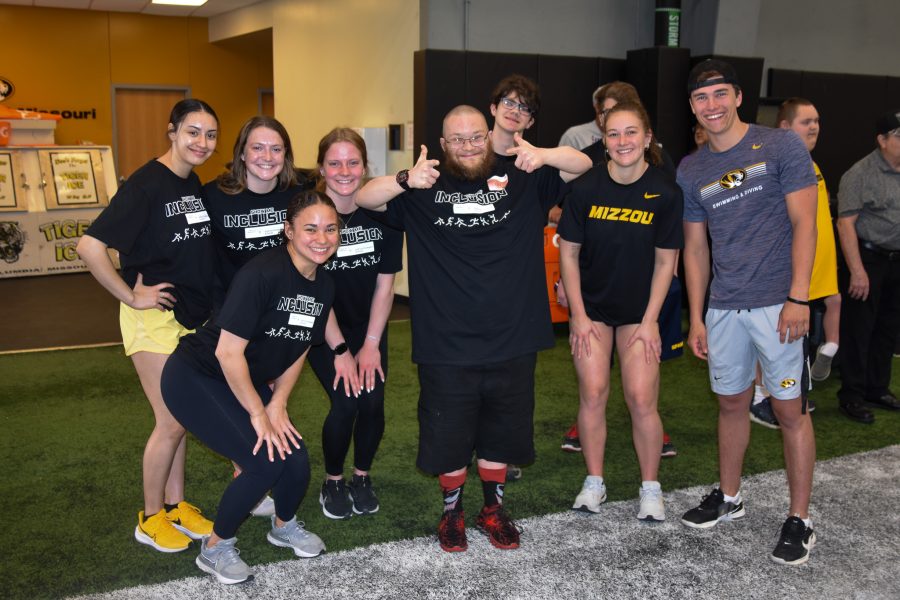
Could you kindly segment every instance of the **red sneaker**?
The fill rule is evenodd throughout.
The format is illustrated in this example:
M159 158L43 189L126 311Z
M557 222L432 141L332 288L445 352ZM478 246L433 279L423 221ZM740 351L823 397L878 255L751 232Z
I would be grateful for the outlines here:
M465 530L464 515L463 511L459 510L450 510L444 512L438 526L438 540L442 549L448 552L459 552L467 550L467 539Z
M577 421L567 432L564 436L561 446L561 450L568 452L581 452L582 448L581 448L577 424Z
M491 507L484 506L477 518L476 525L479 530L488 537L492 545L501 549L514 549L519 547L520 539L520 529L510 517L506 514L501 505L496 505Z

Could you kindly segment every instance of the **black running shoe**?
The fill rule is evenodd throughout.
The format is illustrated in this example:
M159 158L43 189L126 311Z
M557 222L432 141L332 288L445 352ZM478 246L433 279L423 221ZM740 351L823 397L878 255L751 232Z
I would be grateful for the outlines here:
M349 519L352 515L352 503L347 486L344 480L336 480L326 479L322 486L320 494L319 501L322 507L323 514L330 519L340 520Z
M686 512L680 521L685 525L694 528L711 528L721 521L728 521L744 517L745 513L742 501L736 505L725 501L723 492L717 488L709 494L704 496L699 506Z
M798 517L792 516L786 520L782 527L779 540L771 556L772 560L778 564L791 565L799 565L808 561L810 551L816 542L816 537L812 527L806 527L804 521Z
M360 515L365 515L377 513L380 507L378 499L374 491L370 477L367 475L362 476L354 474L349 485L349 490L352 501L352 509L355 514Z
M501 549L514 549L519 547L520 539L520 529L512 519L506 514L501 505L495 505L490 507L484 506L477 518L476 523L477 529L488 537L492 545Z
M468 548L464 519L464 514L462 510L448 510L443 513L438 526L438 539L440 546L444 551L451 552L457 552L464 551Z
M519 481L522 477L522 471L521 467L515 465L507 465L507 471L505 481L508 482L514 482Z

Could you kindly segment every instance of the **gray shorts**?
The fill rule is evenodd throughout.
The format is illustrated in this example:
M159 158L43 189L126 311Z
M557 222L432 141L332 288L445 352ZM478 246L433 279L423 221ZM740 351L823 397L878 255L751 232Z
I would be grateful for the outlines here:
M708 309L706 317L709 371L712 390L718 395L734 395L745 391L753 385L757 360L761 367L765 386L774 399L791 400L801 396L805 364L802 338L790 343L780 341L777 326L782 304L758 308L734 310Z

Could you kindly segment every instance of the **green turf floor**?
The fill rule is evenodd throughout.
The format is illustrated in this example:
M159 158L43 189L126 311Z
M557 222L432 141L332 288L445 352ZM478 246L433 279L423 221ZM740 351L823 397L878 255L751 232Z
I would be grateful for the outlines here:
M123 356L121 347L0 356L0 453L3 469L0 502L5 511L0 530L0 596L7 599L54 597L107 590L195 575L195 549L175 555L160 554L135 542L132 535L142 498L140 469L143 446L152 427L152 415L129 360ZM386 405L387 427L372 474L383 507L377 515L338 522L324 518L316 501L323 472L320 440L327 399L311 372L304 373L291 401L291 413L311 451L313 482L298 515L333 551L384 541L432 534L442 506L436 480L414 469L417 442L416 401L418 391L415 370L409 359L409 323L395 323L391 326L391 361ZM566 337L559 335L556 348L539 354L536 381L537 405L535 419L536 462L524 469L524 479L507 487L507 506L516 518L567 510L580 487L584 472L582 456L559 451L561 436L574 420L577 403L576 384ZM677 458L663 460L660 477L664 490L716 482L716 403L708 387L705 364L691 356L663 363L660 408L665 428L679 449ZM816 434L819 459L900 443L900 414L878 410L874 426L855 424L838 414L835 395L839 383L835 377L814 389ZM611 500L636 497L640 478L631 442L630 425L618 382L614 380L610 404L606 475ZM211 516L231 473L230 465L191 438L188 449L187 480L188 499ZM747 474L783 468L780 432L755 426L745 465ZM250 519L238 533L242 555L250 565L290 558L291 553L265 543L266 520ZM480 507L480 485L472 478L466 496L470 512Z

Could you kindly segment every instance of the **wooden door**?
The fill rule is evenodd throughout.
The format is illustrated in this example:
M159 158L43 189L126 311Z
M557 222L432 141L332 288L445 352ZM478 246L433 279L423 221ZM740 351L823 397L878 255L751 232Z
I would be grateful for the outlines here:
M165 153L170 146L170 142L166 134L166 127L172 107L179 101L186 97L186 90L144 89L132 89L116 88L115 93L115 130L114 134L117 176L120 181L128 177L136 170L148 161Z

